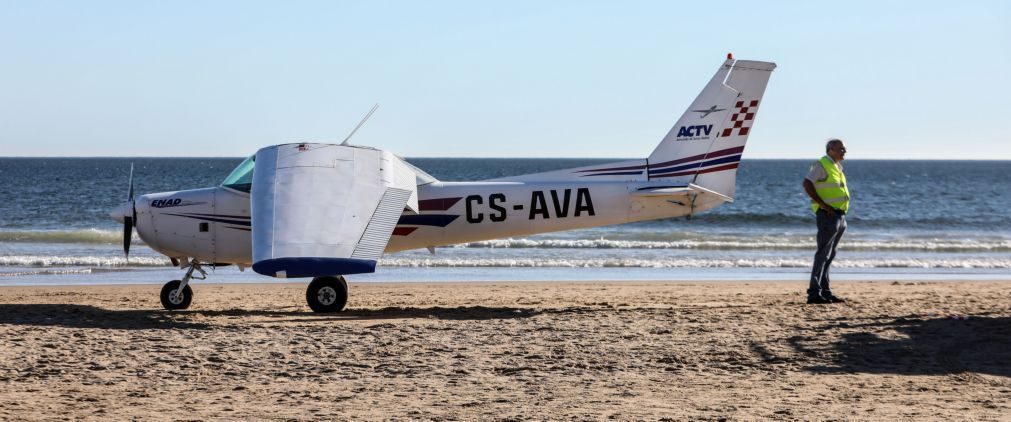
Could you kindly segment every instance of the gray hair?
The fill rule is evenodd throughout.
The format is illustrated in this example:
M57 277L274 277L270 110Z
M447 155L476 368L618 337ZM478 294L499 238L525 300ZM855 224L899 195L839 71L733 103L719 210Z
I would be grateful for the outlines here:
M833 139L828 140L826 144L826 153L828 153L829 149L834 145L838 145L843 143L841 139L835 138L831 138Z

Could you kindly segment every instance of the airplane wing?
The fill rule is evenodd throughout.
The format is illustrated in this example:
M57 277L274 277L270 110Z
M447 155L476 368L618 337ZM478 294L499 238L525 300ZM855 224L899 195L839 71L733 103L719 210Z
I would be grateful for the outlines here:
M409 165L387 151L354 146L306 143L278 145L261 149L256 153L251 196L253 270L258 273L276 277L309 277L374 272L377 260L383 252L397 222L404 211L418 213L416 174Z

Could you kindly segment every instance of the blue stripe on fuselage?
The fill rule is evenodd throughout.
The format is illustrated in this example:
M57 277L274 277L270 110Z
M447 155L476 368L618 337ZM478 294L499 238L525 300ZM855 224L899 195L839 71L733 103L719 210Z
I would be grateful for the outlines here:
M415 225L430 226L445 227L459 217L459 215L431 214L423 214L419 215L402 215L397 224L400 225Z

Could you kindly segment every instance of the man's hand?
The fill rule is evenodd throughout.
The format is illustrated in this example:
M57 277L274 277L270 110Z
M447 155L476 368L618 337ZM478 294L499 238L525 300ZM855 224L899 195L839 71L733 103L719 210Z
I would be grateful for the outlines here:
M803 184L804 189L813 202L817 203L821 209L825 210L828 216L834 218L836 213L836 210L823 201L818 195L814 186L814 185L810 180L804 179Z

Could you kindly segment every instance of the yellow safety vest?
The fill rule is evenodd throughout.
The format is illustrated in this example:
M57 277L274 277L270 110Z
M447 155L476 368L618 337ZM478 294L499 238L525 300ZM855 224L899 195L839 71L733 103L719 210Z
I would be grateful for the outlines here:
M831 157L825 156L818 161L826 171L827 177L824 181L814 182L815 191L821 199L830 206L845 213L848 209L850 196L849 194L845 176L839 169ZM811 202L813 212L817 212L820 207L817 202Z

